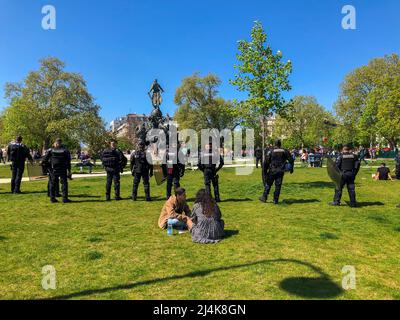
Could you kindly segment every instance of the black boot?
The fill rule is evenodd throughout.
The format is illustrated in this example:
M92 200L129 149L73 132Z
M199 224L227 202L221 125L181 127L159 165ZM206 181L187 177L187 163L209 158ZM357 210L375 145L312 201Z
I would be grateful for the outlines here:
M215 201L218 203L222 202L221 201L219 191L219 186L215 186L214 189Z
M148 186L146 187L145 188L145 193L146 201L150 202L151 201L152 201L150 194L150 187Z
M262 202L265 203L267 202L267 198L263 195L263 196L258 199Z
M357 207L356 194L354 190L350 191L349 190L350 203L350 207Z
M106 200L107 202L111 201L111 199L110 194L106 194Z

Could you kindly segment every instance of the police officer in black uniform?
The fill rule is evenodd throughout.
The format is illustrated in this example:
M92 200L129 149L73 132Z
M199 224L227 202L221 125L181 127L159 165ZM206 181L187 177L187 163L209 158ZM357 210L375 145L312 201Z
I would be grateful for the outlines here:
M205 146L205 151L201 153L201 155L198 164L198 168L203 172L206 191L211 195L211 182L214 188L215 202L221 202L219 190L219 176L217 173L223 168L224 164L224 160L219 151L217 150L213 150L213 146L211 142ZM218 168L217 165L218 161L219 163Z
M118 149L118 144L116 140L111 140L109 144L109 148L105 149L102 154L101 158L103 167L105 168L107 174L106 191L106 201L111 201L111 190L112 184L114 181L115 199L117 201L123 200L120 196L120 175L123 171L127 164L127 159L121 150Z
M260 168L259 167L259 164L262 163L262 159L263 155L262 150L260 147L257 147L255 151L256 163L256 169Z
M178 151L178 149L174 143L171 148L167 150L166 156L166 160L162 167L164 174L167 178L167 189L166 197L167 201L171 196L172 190L172 185L174 185L174 189L180 188L180 179L184 176L185 172L185 157L181 150Z
M350 207L357 207L356 197L355 184L355 180L360 168L361 163L357 155L353 154L350 146L344 146L342 154L340 154L336 161L336 165L340 172L342 177L339 188L335 189L334 201L329 205L336 206L340 206L343 188L346 184L350 199Z
M137 194L139 185L142 178L143 178L143 182L146 200L147 201L151 201L150 190L150 179L153 175L153 165L148 162L146 155L146 146L145 142L139 142L139 149L131 154L130 163L130 167L132 174L134 178L132 193L132 200L137 202Z
M61 188L63 200L63 203L68 203L72 201L68 197L68 178L72 179L71 168L71 155L67 148L62 145L62 139L57 139L52 148L48 150L44 158L43 162L46 168L48 168L50 183L50 199L53 204L59 201L56 199L57 193L57 189L56 185L61 181Z
M32 163L33 159L28 148L22 143L22 137L18 136L15 142L13 142L8 146L7 153L8 158L12 163L11 168L12 172L11 187L11 193L17 194L21 193L20 187L25 168L25 162L27 158Z
M275 182L275 188L273 204L278 204L285 171L289 171L292 175L294 171L294 160L289 151L285 149L282 149L280 140L275 141L275 148L267 149L266 152L266 156L263 164L264 168L264 172L265 190L263 195L260 199L261 202L265 203L267 200L272 187Z

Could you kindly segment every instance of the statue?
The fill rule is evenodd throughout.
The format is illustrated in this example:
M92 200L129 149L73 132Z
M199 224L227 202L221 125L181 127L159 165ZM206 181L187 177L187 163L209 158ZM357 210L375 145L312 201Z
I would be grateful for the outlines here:
M141 142L146 143L147 129L145 123L143 123L139 126L137 126L136 131L136 135L140 143Z
M148 93L152 102L154 108L159 108L162 102L162 98L161 93L165 93L164 92L163 88L159 85L157 79L153 82L153 83Z

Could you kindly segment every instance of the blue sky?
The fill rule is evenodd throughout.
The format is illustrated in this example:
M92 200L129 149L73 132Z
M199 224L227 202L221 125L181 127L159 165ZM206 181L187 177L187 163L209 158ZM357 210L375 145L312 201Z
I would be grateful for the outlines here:
M289 95L315 95L321 104L330 110L337 97L340 83L349 71L368 62L372 58L400 52L400 1L396 0L283 0L279 1L263 0L204 0L200 1L168 0L149 1L125 0L106 1L96 0L45 0L0 0L0 86L2 90L0 97L0 108L8 104L3 98L3 89L6 82L20 81L31 70L37 69L39 59L48 56L55 56L66 62L68 71L80 72L86 78L90 91L102 108L101 114L108 121L131 112L148 114L152 109L146 92L156 77L166 91L162 108L165 113L173 114L176 107L173 102L174 93L183 78L197 72L204 74L213 72L223 80L220 93L225 99L244 98L228 82L235 74L237 39L249 39L251 27L256 19L262 22L269 36L269 41L274 50L281 50L286 58L293 61L294 71L291 80L293 88ZM42 7L48 4L54 5L57 11L57 30L46 31L41 28ZM341 28L342 6L352 4L357 10L357 30L345 30Z

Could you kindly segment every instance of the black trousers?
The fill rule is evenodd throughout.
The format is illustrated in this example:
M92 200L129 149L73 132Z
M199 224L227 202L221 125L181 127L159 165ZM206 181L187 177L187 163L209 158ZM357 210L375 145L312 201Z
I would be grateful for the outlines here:
M68 199L68 181L67 174L60 174L52 173L50 176L50 197L51 199L55 199L57 195L57 184L58 186L60 182L61 184L61 188L63 201Z
M16 193L20 192L21 183L23 176L25 168L25 164L21 165L22 164L13 164L12 167L12 172L11 187L11 191L12 193Z
M219 185L218 176L214 170L205 170L204 173L204 178L205 188L208 193L211 194L211 184L213 185L214 191L215 200L219 201L220 200Z
M120 197L120 172L116 170L111 170L107 171L106 190L106 196L109 197L110 197L112 184L114 181L114 185L115 197L118 198Z
M60 194L60 187L59 183L55 183L55 194L57 198ZM51 195L50 193L51 187L51 177L49 174L48 183L48 191L47 189L48 197L52 196Z
M180 173L178 172L173 172L173 174L168 174L167 177L167 192L166 196L168 200L171 196L172 190L172 185L174 186L174 190L175 189L180 187Z
M400 164L396 166L396 179L399 179L400 181Z
M352 204L356 204L356 200L355 181L356 175L352 172L344 172L342 178L339 188L336 188L334 198L334 203L336 204L340 204L341 202L342 195L343 189L346 185L347 187L350 199L350 203Z
M265 183L265 188L264 195L265 199L267 199L269 195L273 185L275 184L274 201L278 202L279 200L282 185L284 176L284 172L279 172L277 173L271 173L267 175Z
M260 158L256 158L256 168L258 169L259 168L259 164L262 163L262 159Z
M142 173L136 173L135 171L134 175L134 179L132 193L132 198L136 199L137 197L138 190L141 179L143 178L143 182L145 194L146 198L149 199L150 197L150 179L149 174L148 172Z

